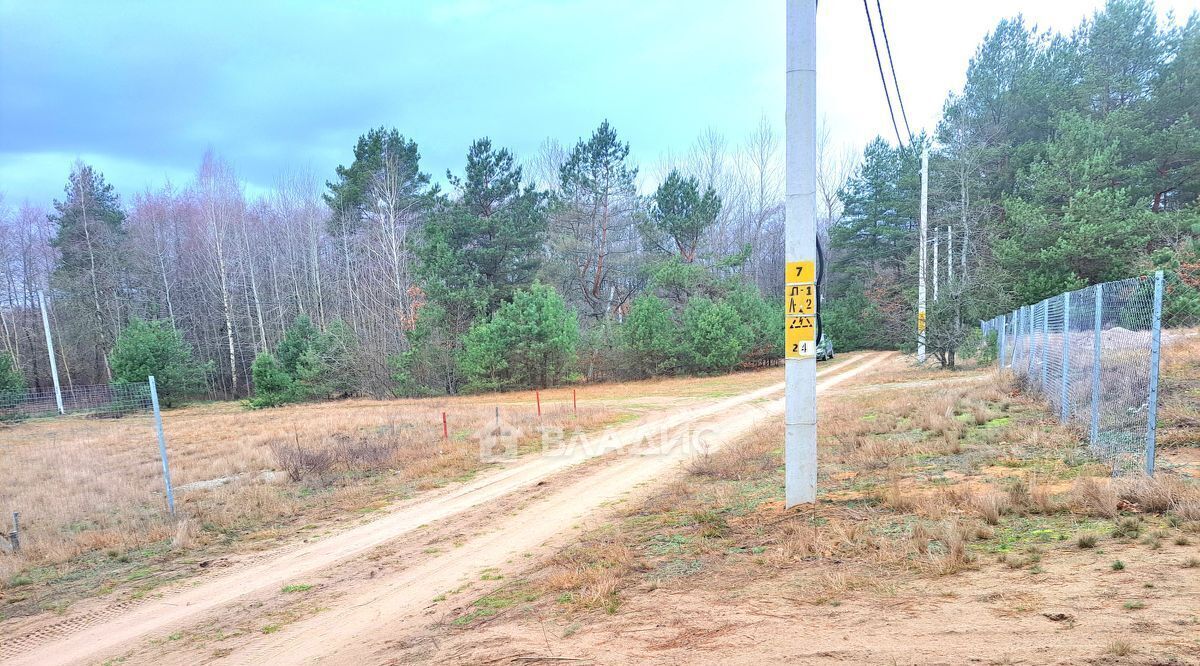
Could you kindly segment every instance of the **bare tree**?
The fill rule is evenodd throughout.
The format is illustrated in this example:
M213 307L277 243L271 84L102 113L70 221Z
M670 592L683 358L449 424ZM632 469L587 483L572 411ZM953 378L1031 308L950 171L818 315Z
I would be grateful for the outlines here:
M228 356L229 392L238 395L239 370L233 301L232 268L235 233L242 224L245 205L242 191L231 166L210 151L205 154L192 188L192 195L202 216L203 228L211 254L210 258L212 271L215 276L220 298ZM247 380L246 387L248 393L249 385Z

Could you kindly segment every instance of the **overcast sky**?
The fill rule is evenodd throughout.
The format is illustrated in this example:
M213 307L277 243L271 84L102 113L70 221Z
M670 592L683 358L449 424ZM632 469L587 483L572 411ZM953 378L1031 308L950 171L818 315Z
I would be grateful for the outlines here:
M0 0L0 190L10 206L27 199L41 205L60 195L72 162L79 157L101 169L127 202L134 192L167 180L185 185L208 147L232 162L251 194L267 190L282 171L302 167L329 179L336 165L349 162L355 138L372 126L393 126L420 143L424 169L440 179L448 168L460 172L469 141L485 135L528 159L547 136L570 145L608 117L647 172L670 150L685 151L700 133L711 127L737 143L764 115L782 131L785 0L537 0L517 1L455 0L387 2L106 1ZM947 92L962 85L966 66L978 43L999 19L1020 13L1043 28L1068 31L1103 4L1102 0L902 0L884 0L883 7L902 92L914 133L935 123ZM828 119L835 142L860 147L877 134L892 134L861 4L854 0L825 0L818 13L819 113ZM1173 10L1181 19L1200 6L1200 0L1158 0L1161 15Z

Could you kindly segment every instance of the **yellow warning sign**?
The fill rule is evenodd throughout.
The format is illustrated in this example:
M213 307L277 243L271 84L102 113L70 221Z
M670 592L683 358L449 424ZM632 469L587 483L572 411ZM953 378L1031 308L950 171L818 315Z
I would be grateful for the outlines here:
M926 312L919 312L918 315L917 324L918 332L924 333L926 329Z
M816 281L815 261L811 260L804 260L787 262L785 284L803 283L812 283Z
M785 332L785 358L801 358L815 355L816 318L812 316L788 316Z
M816 313L816 290L814 284L795 284L786 286L786 314L791 315L810 315Z

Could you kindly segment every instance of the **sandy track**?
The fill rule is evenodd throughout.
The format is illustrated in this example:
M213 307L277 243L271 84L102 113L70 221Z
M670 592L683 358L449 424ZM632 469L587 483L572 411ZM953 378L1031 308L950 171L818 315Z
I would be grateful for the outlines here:
M781 400L762 403L784 386L776 385L699 406L673 410L660 417L606 433L600 441L559 454L528 459L469 483L409 503L382 518L315 542L281 549L191 587L139 605L115 607L73 617L5 641L0 658L12 658L16 664L88 663L127 651L149 635L189 625L252 596L278 591L286 582L337 566L429 523L441 521L536 484L582 462L631 445L639 445L665 431L672 433L660 455L613 456L611 461L563 489L495 521L490 532L477 536L450 553L427 557L399 571L341 590L336 607L293 625L279 635L262 635L258 642L230 657L237 663L301 663L321 659L335 664L366 656L413 622L437 591L446 590L480 568L499 565L516 554L534 549L581 517L643 483L654 480L692 453L683 443L701 423L708 428L704 442L713 447L746 431L761 419L781 412ZM867 369L886 356L877 354L864 364L851 359L822 373L835 375L817 384L821 390ZM151 662L195 663L199 655L144 656Z
M235 657L235 663L299 664L304 663L376 663L385 657L386 643L426 622L425 608L438 591L451 589L483 568L498 568L523 553L536 549L579 519L645 483L660 478L694 453L686 441L688 433L678 433L665 454L652 456L628 456L500 522L491 533L474 539L452 552L382 579L364 582L360 591L348 595L340 607L288 627L288 631L263 637L256 645ZM764 404L747 405L736 414L708 422L704 444L713 449L746 433L765 418L778 417L784 407L781 399ZM826 389L867 369L884 358L879 356L818 383L818 390Z

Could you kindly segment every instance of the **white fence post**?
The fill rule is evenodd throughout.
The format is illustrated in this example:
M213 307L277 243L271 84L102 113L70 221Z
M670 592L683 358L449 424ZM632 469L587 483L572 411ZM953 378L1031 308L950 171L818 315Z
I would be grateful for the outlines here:
M1049 299L1045 299L1041 304L1043 313L1041 331L1042 335L1041 358L1041 384L1043 395L1048 395L1048 321Z
M1014 320L1014 340L1011 366L1015 374L1018 367L1018 360L1022 351L1022 346L1025 327L1026 315L1024 305L1016 310L1016 316Z
M1148 404L1148 426L1146 436L1146 451L1145 470L1147 475L1153 475L1155 466L1158 389L1161 342L1161 325L1164 278L1164 272L1160 270L1155 272L1154 281L1151 350Z
M1019 350L1020 340L1020 333L1021 311L1020 308L1012 313L1013 324L1013 338L1010 345L1011 349L1011 353L1009 361L1009 368L1014 367L1016 357Z
M1096 284L1094 288L1094 329L1091 398L1091 413L1089 435L1089 442L1093 450L1097 449L1099 436L1099 417L1102 346L1103 284Z
M1029 318L1026 326L1028 340L1026 360L1026 368L1025 375L1031 378L1032 368L1032 363L1035 353L1035 340L1034 329L1036 318L1036 304L1029 306Z
M48 315L43 292L39 290L38 295L42 318L50 366L58 411L61 416L65 413L55 354Z
M1006 316L1002 314L998 316L998 352L999 368L1003 369L1005 365L1006 343Z
M1070 330L1070 292L1065 292L1063 296L1062 351L1061 366L1062 364L1060 396L1060 422L1064 424L1069 420L1069 400L1070 340L1069 336Z
M173 515L175 514L175 504L169 468L166 444L163 428L156 383L154 376L149 376L148 381L156 428L163 475L169 512Z

